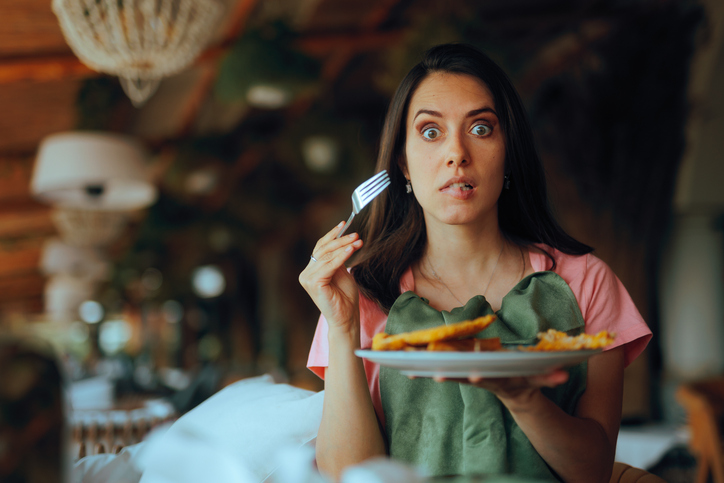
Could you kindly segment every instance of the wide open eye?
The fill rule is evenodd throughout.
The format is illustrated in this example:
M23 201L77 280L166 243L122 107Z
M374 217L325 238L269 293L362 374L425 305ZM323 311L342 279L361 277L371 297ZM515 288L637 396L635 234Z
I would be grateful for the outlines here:
M441 131L437 128L433 127L423 129L422 134L424 138L429 140L433 140L437 138L441 135Z
M485 124L476 124L471 130L472 133L479 136L485 136L491 133L493 129L489 126Z

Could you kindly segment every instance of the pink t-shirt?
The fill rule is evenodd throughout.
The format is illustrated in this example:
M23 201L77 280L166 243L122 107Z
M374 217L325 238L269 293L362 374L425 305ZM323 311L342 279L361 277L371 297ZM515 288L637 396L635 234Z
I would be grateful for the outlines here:
M568 255L554 249L548 249L556 261L555 272L567 282L576 298L585 322L585 332L592 334L605 330L616 334L615 341L607 350L624 345L624 359L626 367L644 350L652 336L650 331L623 285L610 268L601 260L590 254L580 256ZM360 295L360 316L361 324L360 347L369 349L374 334L384 331L388 316L373 302ZM325 318L321 316L317 327L307 363L307 367L323 379L328 362L328 327ZM363 361L373 403L380 420L384 422L379 385L379 365L364 359ZM549 270L551 264L550 259L536 250L531 250L528 255L534 272ZM401 278L400 285L401 293L415 290L414 277L410 267Z

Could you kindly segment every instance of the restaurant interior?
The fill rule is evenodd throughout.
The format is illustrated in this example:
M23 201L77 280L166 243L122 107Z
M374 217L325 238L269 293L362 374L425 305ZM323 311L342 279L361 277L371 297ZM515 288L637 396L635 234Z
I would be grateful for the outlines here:
M320 312L297 281L318 238L350 213L352 190L374 173L380 130L393 90L425 49L443 42L467 42L485 51L509 73L528 110L548 179L550 200L561 225L611 267L626 288L654 335L644 354L625 370L622 425L617 458L670 481L724 482L720 425L724 416L724 312L724 140L724 3L717 0L448 0L141 0L116 2L71 0L3 0L0 4L0 412L0 481L63 481L83 457L115 455L165 423L171 424L223 389L258 379L318 394L325 383L305 367ZM58 409L31 402L58 384L64 395Z

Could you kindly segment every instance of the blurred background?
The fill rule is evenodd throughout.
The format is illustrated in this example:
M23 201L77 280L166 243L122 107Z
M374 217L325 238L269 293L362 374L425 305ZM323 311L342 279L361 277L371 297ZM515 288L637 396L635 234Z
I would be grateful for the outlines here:
M624 423L682 422L684 412L674 396L682 383L720 374L724 368L723 162L724 4L716 0L519 0L499 1L355 0L209 0L182 23L176 10L160 16L152 30L157 38L178 34L177 47L144 58L144 65L127 63L134 32L147 28L92 4L73 13L73 1L5 0L0 4L0 262L0 326L4 332L48 340L61 355L68 380L80 382L100 377L111 384L110 406L128 406L134 397L170 396L177 411L185 411L231 381L265 373L300 387L319 391L323 383L304 367L319 314L296 280L318 238L350 213L352 189L373 173L379 132L393 89L426 48L445 41L464 41L482 48L510 74L528 108L548 175L554 209L566 230L594 248L622 280L655 335L645 354L626 370ZM92 50L91 42L111 33L113 25L127 33L129 46Z

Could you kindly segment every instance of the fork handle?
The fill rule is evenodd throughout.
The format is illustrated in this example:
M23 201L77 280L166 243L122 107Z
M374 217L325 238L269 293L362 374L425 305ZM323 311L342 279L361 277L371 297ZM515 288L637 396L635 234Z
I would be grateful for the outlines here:
M339 238L344 234L351 223L355 216L354 210L351 215L341 230L336 236L335 239Z

